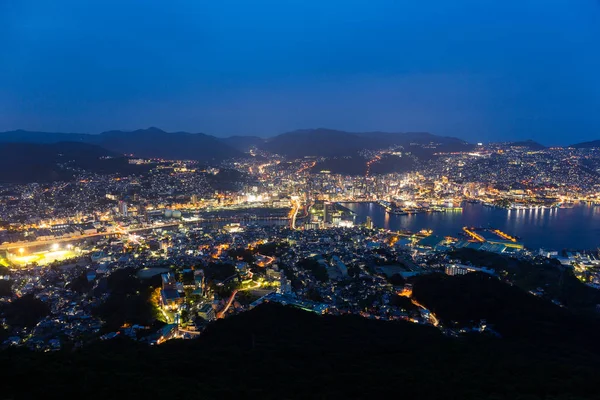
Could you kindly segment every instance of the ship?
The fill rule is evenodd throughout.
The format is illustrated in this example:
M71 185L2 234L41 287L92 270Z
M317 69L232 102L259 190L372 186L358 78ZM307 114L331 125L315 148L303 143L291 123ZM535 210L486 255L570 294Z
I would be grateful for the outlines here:
M575 203L571 202L563 202L559 204L559 208L567 209L576 207L575 206Z
M411 214L407 211L403 210L399 208L394 208L389 212L395 215L408 215Z
M387 212L393 212L392 204L389 202L382 200L378 200L377 203L378 204L384 208Z

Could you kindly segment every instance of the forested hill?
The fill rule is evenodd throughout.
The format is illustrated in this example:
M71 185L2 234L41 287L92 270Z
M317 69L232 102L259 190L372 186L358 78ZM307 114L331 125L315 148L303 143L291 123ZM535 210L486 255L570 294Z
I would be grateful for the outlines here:
M266 304L246 313L216 322L196 341L171 341L159 346L149 347L133 342L114 340L71 352L47 353L32 353L22 350L10 350L0 353L0 362L5 366L3 374L3 398L38 398L59 392L61 397L95 399L134 398L220 399L228 398L295 399L374 398L389 396L424 399L572 399L597 398L598 351L583 351L566 343L558 343L554 346L532 340L517 340L477 335L460 339L446 337L434 328L403 322L386 322L356 317L322 316L273 304Z

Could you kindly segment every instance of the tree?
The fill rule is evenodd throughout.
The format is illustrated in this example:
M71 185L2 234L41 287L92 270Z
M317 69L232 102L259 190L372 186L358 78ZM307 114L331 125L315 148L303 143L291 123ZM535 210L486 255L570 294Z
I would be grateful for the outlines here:
M289 244L285 242L272 242L268 243L262 244L257 247L257 252L264 255L269 256L281 256L284 252L288 250Z
M223 281L228 278L237 274L237 271L234 265L227 263L214 263L210 262L207 266L203 267L205 275L205 278L209 281L217 280L218 281Z
M320 294L316 288L312 287L307 291L306 296L308 299L317 302L322 302L323 300L322 296Z
M228 255L233 258L237 259L241 258L244 262L249 263L249 264L254 262L254 257L253 252L248 249L245 249L239 248L237 249L232 249L228 251Z
M4 307L4 315L9 325L14 326L29 327L33 327L43 318L50 314L50 308L46 303L36 298L33 294L29 294L16 299Z
M156 316L154 307L150 300L150 289L147 289L135 295L127 294L118 294L112 293L106 301L93 310L93 314L98 316L106 322L104 329L108 331L113 331L118 329L126 323L132 324L149 325L153 322Z
M138 291L141 285L139 279L135 275L135 270L132 268L127 268L114 271L108 278L108 290L113 294L119 295L134 294Z
M319 262L312 258L305 258L307 259L300 260L297 265L298 267L303 269L308 270L312 273L316 280L323 282L328 280L328 276L326 268Z
M12 296L12 281L2 279L4 280L0 280L0 297L8 297Z
M396 286L401 286L405 284L405 280L401 275L396 273L395 275L394 273L391 277L387 277L387 281L393 285Z
M74 291L81 293L85 293L89 291L92 287L91 281L90 283L87 278L86 273L84 273L75 278L68 284L68 288Z
M181 310L180 315L180 322L182 323L186 323L190 318L191 313L190 312L187 308L185 308Z

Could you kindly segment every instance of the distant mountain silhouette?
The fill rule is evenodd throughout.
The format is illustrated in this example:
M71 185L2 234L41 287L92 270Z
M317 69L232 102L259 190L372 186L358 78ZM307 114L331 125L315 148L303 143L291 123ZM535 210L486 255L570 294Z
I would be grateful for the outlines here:
M532 150L542 150L547 148L543 145L530 139L529 140L523 141L519 141L508 143L511 145L509 146L518 147L523 147L528 148Z
M430 144L436 144L440 147L439 151L454 151L469 147L468 143L457 138L437 136L429 133L397 133L375 132L354 133L322 128L312 129L299 130L282 134L267 140L262 148L268 151L292 157L315 156L351 156L364 149L374 150L397 145L405 146L409 152L409 147L413 144L425 145Z
M358 156L352 156L348 157L332 157L316 163L312 170L317 173L324 170L332 172L330 173L348 175L364 175L367 171L367 161L364 157ZM371 175L408 172L415 167L415 160L411 157L400 157L385 155L370 167L370 171Z
M376 140L386 144L387 145L394 145L399 144L403 145L412 143L415 144L427 144L434 143L444 145L465 145L469 143L461 139L453 137L438 136L427 132L408 132L392 133L375 131L377 132L371 132L357 133L357 135L367 138L371 140Z
M593 141L583 142L575 144L569 146L567 147L578 148L600 148L600 140L595 140Z
M367 139L358 135L346 132L328 129L308 129L306 130L299 130L282 134L269 139L265 143L262 147L266 151L293 157L316 156L331 156L352 155L363 149L377 148L377 144L372 143Z
M223 143L236 149L240 151L247 152L250 148L255 147L259 147L264 144L266 139L260 137L254 136L233 136L229 137L220 139Z
M271 152L291 157L318 156L351 156L364 149L374 150L401 144L408 151L421 152L423 156L438 151L455 151L468 149L470 145L465 141L451 137L443 137L423 132L392 133L380 132L372 132L354 133L323 128L299 130L278 135L268 139L252 136L234 136L227 138L219 138L201 133L174 132L170 133L154 127L132 131L109 131L98 134L32 132L21 130L0 133L0 143L13 142L37 143L80 142L98 145L108 150L123 154L131 154L138 157L173 159L188 159L209 162L218 162L226 159L240 157L253 146ZM423 153L422 145L427 145L428 150Z
M141 157L172 159L183 159L207 161L221 161L225 159L243 156L242 152L224 143L217 138L206 134L181 132L168 133L157 128L148 128L130 132L116 131L108 131L98 135L96 143L108 149L122 153L131 153L136 156Z
M0 143L0 182L10 183L41 182L70 179L73 175L73 171L66 168L67 165L78 166L79 161L85 163L91 167L102 156L114 156L114 153L95 145L75 142L60 142L48 144L22 143Z
M115 130L102 133L98 135L82 134L31 132L22 130L0 133L0 142L52 143L68 141L73 142L83 142L98 145L108 150L123 154L132 154L139 157L174 159L185 159L205 161L221 161L228 158L241 157L242 153L213 136L200 133L195 134L183 132L168 133L157 128L149 128L128 132Z
M0 133L0 143L12 142L15 143L37 143L41 144L46 143L69 142L91 142L88 137L93 135L74 133L65 133L43 132L20 130L14 130Z

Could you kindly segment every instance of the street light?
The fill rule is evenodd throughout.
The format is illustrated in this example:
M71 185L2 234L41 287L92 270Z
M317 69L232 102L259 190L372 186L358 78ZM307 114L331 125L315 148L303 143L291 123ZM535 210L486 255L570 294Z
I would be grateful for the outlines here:
M21 255L24 253L25 249L23 248L19 248L18 250Z

